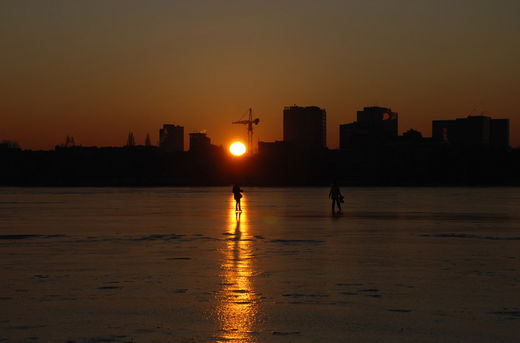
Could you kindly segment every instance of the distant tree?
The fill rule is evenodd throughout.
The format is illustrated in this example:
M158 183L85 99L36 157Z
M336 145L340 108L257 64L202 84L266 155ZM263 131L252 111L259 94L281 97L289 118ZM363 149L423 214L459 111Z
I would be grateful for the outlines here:
M146 147L150 147L151 146L151 142L149 133L147 133L145 141L145 145Z
M76 146L75 142L74 137L70 136L66 136L65 142L57 145L56 148L69 148L74 147Z
M75 144L75 140L73 136L66 136L66 138L65 143L64 143L59 146L66 148L73 147L77 144Z
M413 129L411 129L403 133L403 137L408 140L413 140L417 141L422 139L423 137L421 133L421 132L418 131Z
M1 145L4 147L6 147L8 149L13 149L18 150L20 149L20 145L17 142L8 140L3 140L0 144Z
M130 132L128 135L127 143L126 146L131 147L135 146L135 140L133 132Z

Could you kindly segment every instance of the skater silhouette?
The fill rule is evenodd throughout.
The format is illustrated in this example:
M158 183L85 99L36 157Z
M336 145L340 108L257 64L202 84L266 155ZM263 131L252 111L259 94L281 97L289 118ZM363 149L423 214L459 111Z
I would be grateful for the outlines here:
M341 207L341 202L343 202L343 198L344 198L340 191L339 187L336 181L335 180L333 184L331 187L329 194L329 198L332 199L332 214L334 217L335 213L335 206L337 203L338 210L337 214L339 215L342 214Z
M241 194L243 191L238 184L234 184L232 190L233 195L234 193L234 198L236 202L236 208L235 208L237 212L241 212L241 205L240 201L242 197L242 194Z

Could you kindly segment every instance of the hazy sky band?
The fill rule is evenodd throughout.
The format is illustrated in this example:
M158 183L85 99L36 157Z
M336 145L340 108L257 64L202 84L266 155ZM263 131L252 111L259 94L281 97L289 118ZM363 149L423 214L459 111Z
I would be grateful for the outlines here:
M226 144L235 139L246 139L245 127L230 125L252 106L262 120L257 131L260 140L282 139L282 106L294 104L320 106L327 110L328 147L338 147L338 124L355 121L356 110L368 105L388 106L400 113L400 133L414 127L429 137L432 119L449 119L483 112L492 116L511 118L511 144L520 145L520 127L517 123L520 73L520 1L360 1L5 1L0 1L0 114L2 118L0 138L17 140L25 148L51 148L72 134L81 145L123 145L130 130L135 133L137 143L142 144L148 131L156 142L159 128L164 122L184 125L186 133L206 129L215 144Z

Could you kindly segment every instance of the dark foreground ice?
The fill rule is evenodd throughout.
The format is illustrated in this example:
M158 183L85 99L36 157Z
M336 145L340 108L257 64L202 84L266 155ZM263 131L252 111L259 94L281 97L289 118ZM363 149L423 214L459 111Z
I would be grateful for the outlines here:
M474 189L345 189L344 216L331 217L326 188L282 189L277 188L245 189L242 215L236 215L230 188L86 189L30 189L0 188L0 342L382 342L515 342L520 336L520 190L500 188Z

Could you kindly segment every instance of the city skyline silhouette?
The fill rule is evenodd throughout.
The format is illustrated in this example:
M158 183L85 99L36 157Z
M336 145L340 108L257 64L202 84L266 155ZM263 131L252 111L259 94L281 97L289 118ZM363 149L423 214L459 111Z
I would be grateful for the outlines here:
M195 138L205 139L209 145L212 136L205 130L186 132L182 123L171 124L171 123L163 123L161 129L152 131L155 133L159 130L159 136L146 131L144 138L141 140L135 138L134 130L127 131L126 139L120 143L112 146L162 146L163 138L162 139L163 131L180 129L179 133L175 135L181 140L176 143L175 151L190 151L190 142ZM326 109L315 106L310 106L300 107L295 104L291 106L284 106L283 113L283 117L285 117L285 112L291 108L315 108L324 111L324 124L322 138L322 147L333 150L342 149L341 137L343 128L353 124L341 123L332 130L328 130ZM57 146L71 147L72 146L86 146L103 147L103 145L93 144L83 144L77 141L74 136L66 135L65 139L46 149L32 149L22 146L17 139L3 139L4 144L15 144L23 149L36 150L51 150ZM430 136L425 136L424 133L411 127L407 130L400 129L396 119L393 130L395 136L406 134L408 132L416 132L425 138L435 138L435 123L452 121L463 119L459 117L444 118L443 120L435 119L431 121L430 131ZM227 140L225 144L232 145L232 143L239 142L246 144L249 139L244 134L242 129L242 132L235 132L232 140ZM507 146L515 147L511 141L513 136L511 130L511 120L508 115L501 119L507 120ZM258 148L257 143L268 142L264 140L260 140L260 137L255 137L251 147L248 147L249 152L257 152ZM497 120L497 116L491 116L487 113L482 112L479 114L470 114L466 118L485 117ZM284 118L282 121L282 137L276 137L271 141L276 142L283 141L287 133L284 128L286 125ZM390 111L392 109L378 106L365 106L364 109L377 109ZM327 146L326 142L331 140L338 141L338 145L334 147ZM302 127L295 126L292 130L301 135ZM301 114L295 113L294 122L297 123ZM224 144L213 141L212 145L219 146L224 146ZM156 137L152 143L151 137ZM359 115L360 111L357 111L359 121ZM334 138L330 138L331 134Z

